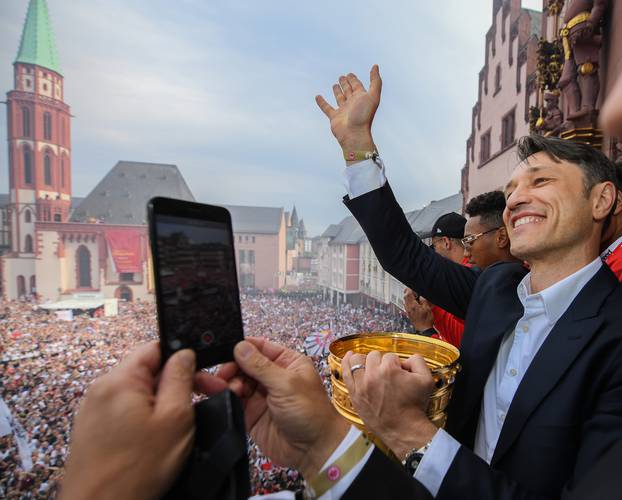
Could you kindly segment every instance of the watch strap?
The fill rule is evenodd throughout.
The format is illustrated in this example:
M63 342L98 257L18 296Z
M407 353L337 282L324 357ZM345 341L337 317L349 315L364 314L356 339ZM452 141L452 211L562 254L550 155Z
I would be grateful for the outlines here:
M370 448L371 443L365 435L361 434L344 453L312 479L308 481L307 498L317 498L321 496L358 464Z

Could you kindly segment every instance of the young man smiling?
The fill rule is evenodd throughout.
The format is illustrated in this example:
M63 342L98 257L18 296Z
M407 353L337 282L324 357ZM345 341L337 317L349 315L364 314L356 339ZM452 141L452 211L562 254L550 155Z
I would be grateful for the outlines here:
M601 235L614 206L616 195L614 166L603 154L588 146L538 137L523 138L519 145L520 161L506 188L506 206L504 217L514 257L531 262L531 273L519 263L498 262L482 273L441 259L413 234L389 186L371 134L371 124L380 99L381 80L377 67L372 68L369 93L353 73L342 77L333 89L338 105L336 110L318 95L317 102L331 121L331 129L343 149L347 164L348 194L345 203L361 224L381 264L388 272L420 294L459 317L466 318L461 357L463 369L457 379L449 409L446 430L437 430L425 416L430 376L424 364L411 362L406 369L390 356L349 354L344 358L343 373L355 407L368 429L380 437L410 468L416 478L438 499L471 498L485 499L556 498L586 472L599 455L622 436L622 292L614 275L598 258ZM361 477L358 484L370 486Z

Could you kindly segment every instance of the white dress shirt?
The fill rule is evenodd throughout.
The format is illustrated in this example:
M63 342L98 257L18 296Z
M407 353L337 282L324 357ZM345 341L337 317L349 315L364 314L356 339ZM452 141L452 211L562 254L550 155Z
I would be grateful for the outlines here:
M485 386L475 440L474 453L490 463L510 405L519 385L535 356L554 326L584 286L600 269L602 262L600 256L578 271L535 295L531 293L531 273L527 274L517 287L517 293L525 312L514 329L508 333L502 342L497 358ZM461 444L442 429L437 432L416 471L414 476L436 497L444 478ZM386 180L384 163L379 159L375 160L366 160L346 168L344 175L347 193L351 199L383 186ZM355 478L338 482L343 493ZM370 454L356 466L360 471Z

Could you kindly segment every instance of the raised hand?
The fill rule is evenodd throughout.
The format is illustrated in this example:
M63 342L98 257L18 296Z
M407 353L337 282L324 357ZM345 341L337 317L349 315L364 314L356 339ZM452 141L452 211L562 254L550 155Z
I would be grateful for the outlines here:
M431 305L425 298L416 296L410 288L406 288L404 292L404 298L405 310L413 326L419 331L424 331L433 327L434 319Z
M333 91L337 105L336 110L320 95L316 96L316 101L319 107L330 120L331 130L344 151L373 151L375 148L371 132L372 122L380 102L382 83L378 66L374 65L371 70L369 90L366 90L360 80L352 73L340 77L338 84L333 85Z

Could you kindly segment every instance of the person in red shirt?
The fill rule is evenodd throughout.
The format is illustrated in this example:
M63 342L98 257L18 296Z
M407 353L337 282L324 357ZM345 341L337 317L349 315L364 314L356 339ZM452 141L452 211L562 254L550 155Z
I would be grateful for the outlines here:
M618 189L618 197L616 207L611 218L610 224L604 233L601 248L601 258L606 265L607 264L621 282L622 280L622 190L622 162L617 162L616 166Z
M465 224L463 237L461 241L464 248L463 256L465 265L478 267L482 270L497 262L504 261L517 261L510 253L510 242L503 222L502 215L505 208L505 195L500 191L492 191L480 195L470 200L466 207L465 211L469 217ZM405 295L405 301L409 317L414 326L423 333L446 341L459 348L464 328L463 320L454 316L438 307L430 305L423 297L413 303L414 299L409 296L413 293L408 291ZM408 303L406 300L408 294Z
M411 289L406 288L404 294L405 310L412 324L420 334L451 342L457 338L461 338L464 327L463 320L454 316L446 311L427 302L423 297L418 297ZM440 255L454 262L466 265L467 261L464 254L464 249L461 241L464 236L466 218L454 212L441 215L433 225L430 235L432 240L430 246Z

